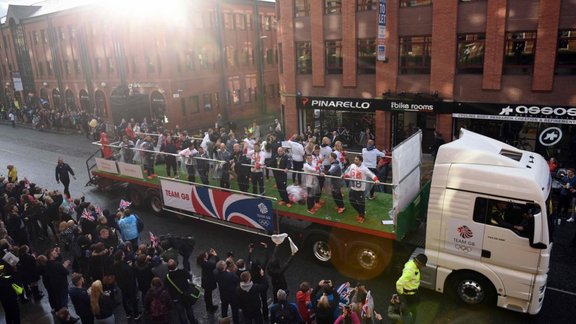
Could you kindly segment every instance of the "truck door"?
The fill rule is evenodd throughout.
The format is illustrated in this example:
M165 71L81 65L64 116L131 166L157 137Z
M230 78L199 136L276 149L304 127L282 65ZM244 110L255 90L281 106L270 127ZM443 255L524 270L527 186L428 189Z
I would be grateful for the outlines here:
M535 205L523 202L479 197L476 200L476 206L485 206L482 208L475 208L474 220L478 222L483 220L485 224L484 236L482 248L482 262L487 264L521 271L529 273L536 273L539 262L540 250L532 248L529 243L528 234L532 229L527 218Z

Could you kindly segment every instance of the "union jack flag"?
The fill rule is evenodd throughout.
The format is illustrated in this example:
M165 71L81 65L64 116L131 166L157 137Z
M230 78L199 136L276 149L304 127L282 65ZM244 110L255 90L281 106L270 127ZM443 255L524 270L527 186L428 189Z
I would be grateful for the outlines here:
M82 213L81 216L81 218L84 218L90 221L94 221L95 219L92 215L88 210L88 209L85 208Z
M122 201L120 201L118 210L123 210L129 207L132 203L130 201L126 201L122 199L120 200Z

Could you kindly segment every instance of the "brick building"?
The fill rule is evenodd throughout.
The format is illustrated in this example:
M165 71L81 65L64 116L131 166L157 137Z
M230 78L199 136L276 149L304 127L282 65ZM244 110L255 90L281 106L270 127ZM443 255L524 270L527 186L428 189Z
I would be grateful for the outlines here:
M573 91L576 78L576 3L572 0L462 0L458 1L406 0L287 0L277 2L279 19L278 38L283 64L280 68L280 85L288 132L299 131L308 125L331 130L340 126L348 128L355 136L368 125L375 132L378 145L388 147L395 145L416 128L422 129L424 134L423 150L428 152L433 142L435 128L447 141L458 135L458 129L464 127L538 151L546 156L557 155L565 162L573 161L576 138L576 98ZM543 140L549 132L560 141L554 143Z
M68 109L81 109L105 118L111 122L118 122L121 117L166 117L169 124L194 129L212 126L218 114L231 121L261 119L278 115L280 99L278 93L278 65L275 11L275 3L246 0L188 1L153 2L155 7L146 6L151 1L116 1L113 7L111 1L78 0L74 1L47 1L35 6L22 6L10 5L0 30L3 40L0 44L2 97L2 105L24 107L43 105L57 110Z

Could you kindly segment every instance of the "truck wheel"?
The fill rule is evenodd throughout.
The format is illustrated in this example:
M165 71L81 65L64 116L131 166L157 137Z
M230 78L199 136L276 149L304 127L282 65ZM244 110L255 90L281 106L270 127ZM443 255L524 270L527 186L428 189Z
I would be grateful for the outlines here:
M352 263L362 270L363 277L368 278L372 278L382 273L386 267L389 262L384 259L386 259L386 255L382 249L377 246L365 245L359 245L359 246L352 248L348 258Z
M143 204L143 197L141 191L137 188L130 186L129 186L127 190L127 198L132 204L130 205L137 209L141 208Z
M471 272L457 274L452 281L452 294L463 304L472 306L477 305L493 303L496 296L495 289L489 281L482 276Z
M160 216L162 214L163 208L163 203L159 193L155 191L151 191L150 193L149 191L147 197L149 201L150 208L156 216Z
M332 258L332 251L330 245L326 236L316 234L307 239L306 244L308 247L309 254L313 259L316 263L323 265L327 265L331 262Z

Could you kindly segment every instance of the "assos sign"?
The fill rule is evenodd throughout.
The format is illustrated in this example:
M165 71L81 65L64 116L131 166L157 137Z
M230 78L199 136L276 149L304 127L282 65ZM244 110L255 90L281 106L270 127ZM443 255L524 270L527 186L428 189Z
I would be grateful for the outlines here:
M504 116L517 115L526 115L552 117L576 117L576 108L555 107L544 106L546 107L520 105L513 108L509 105L506 107L502 108L499 114Z

